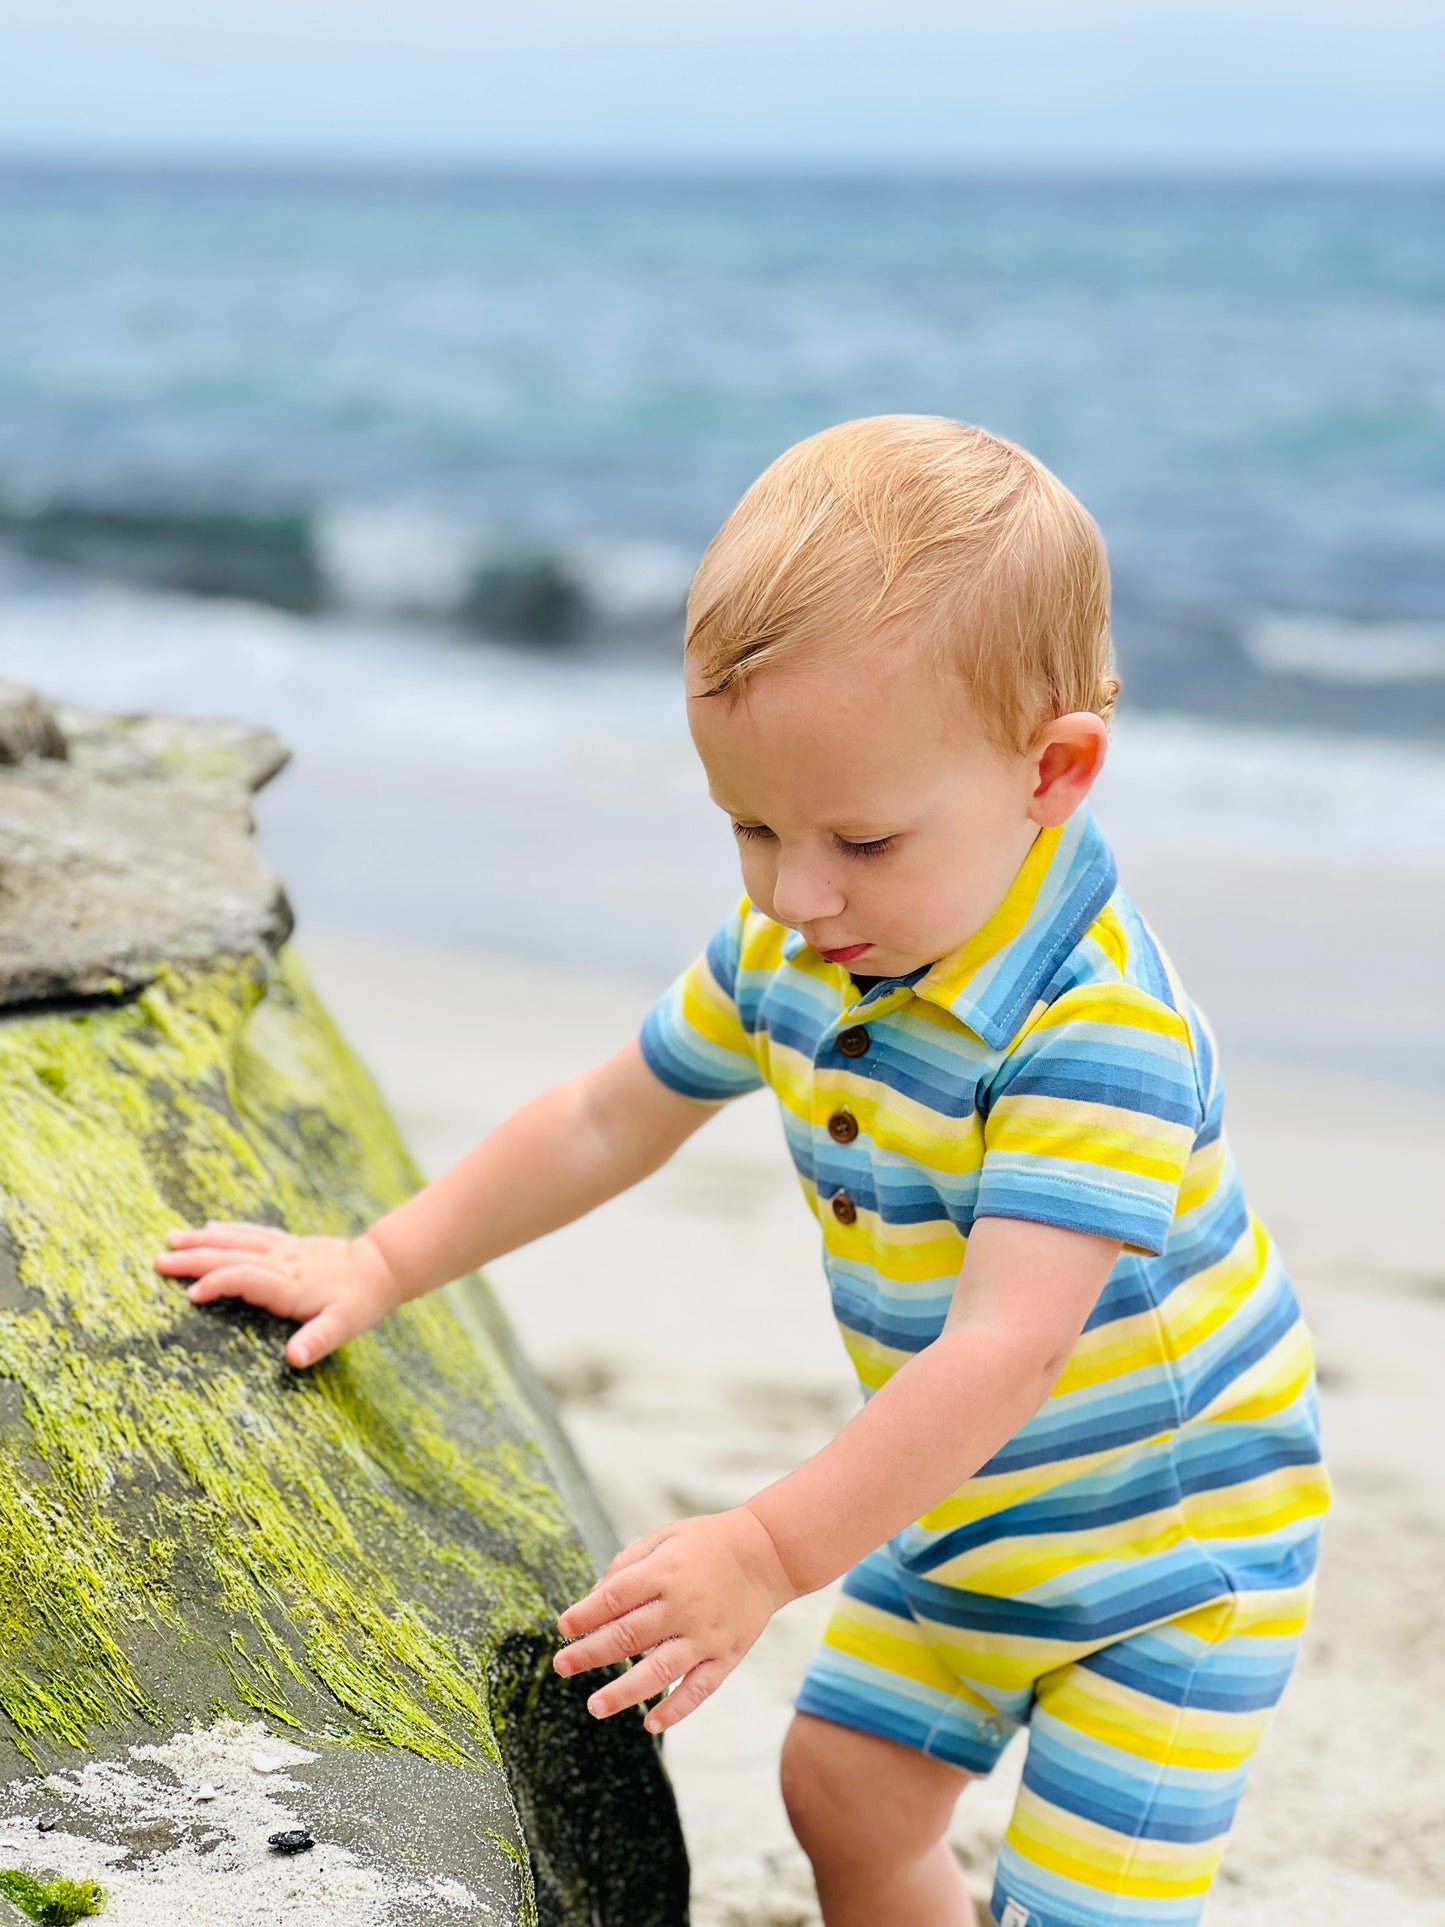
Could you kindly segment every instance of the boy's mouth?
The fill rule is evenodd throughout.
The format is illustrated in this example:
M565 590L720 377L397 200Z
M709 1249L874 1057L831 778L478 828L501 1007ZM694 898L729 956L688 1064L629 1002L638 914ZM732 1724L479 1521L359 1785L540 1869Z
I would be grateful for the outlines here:
M865 942L838 949L820 949L818 954L828 961L843 964L856 960L872 947Z

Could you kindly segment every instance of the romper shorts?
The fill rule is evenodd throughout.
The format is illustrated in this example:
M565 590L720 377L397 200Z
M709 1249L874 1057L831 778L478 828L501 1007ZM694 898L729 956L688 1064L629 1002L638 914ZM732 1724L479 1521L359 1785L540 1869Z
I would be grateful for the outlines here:
M1314 1576L1279 1590L1243 1591L1091 1648L1009 1631L974 1632L923 1620L910 1606L887 1546L853 1567L795 1704L800 1712L900 1743L977 1775L988 1773L1019 1725L1031 1729L1022 1785L998 1863L991 1915L1004 1927L1194 1927L1221 1859L1250 1761L1292 1669L1312 1599Z

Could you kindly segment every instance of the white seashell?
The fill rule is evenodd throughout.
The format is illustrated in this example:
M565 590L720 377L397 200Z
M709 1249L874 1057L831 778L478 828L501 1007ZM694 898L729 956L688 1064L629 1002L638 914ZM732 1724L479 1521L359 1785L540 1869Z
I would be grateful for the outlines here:
M252 1753L250 1757L250 1765L256 1772L265 1774L274 1773L287 1765L286 1757L259 1750Z
M194 1792L193 1799L198 1802L205 1802L213 1800L218 1797L219 1790L209 1783L205 1783Z

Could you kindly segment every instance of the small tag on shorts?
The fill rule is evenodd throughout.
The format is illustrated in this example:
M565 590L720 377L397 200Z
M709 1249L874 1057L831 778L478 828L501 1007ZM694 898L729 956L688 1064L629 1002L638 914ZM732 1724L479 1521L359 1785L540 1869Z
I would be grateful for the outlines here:
M1000 1918L1000 1927L1029 1927L1030 1915L1028 1910L1015 1901L1007 1900Z

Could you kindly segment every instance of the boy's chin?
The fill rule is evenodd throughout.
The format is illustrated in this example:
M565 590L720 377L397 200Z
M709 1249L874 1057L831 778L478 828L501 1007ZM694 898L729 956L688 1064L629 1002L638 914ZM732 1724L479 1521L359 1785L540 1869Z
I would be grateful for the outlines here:
M897 977L906 975L917 969L926 960L921 956L914 957L908 952L886 949L880 946L873 946L849 968L871 977Z

